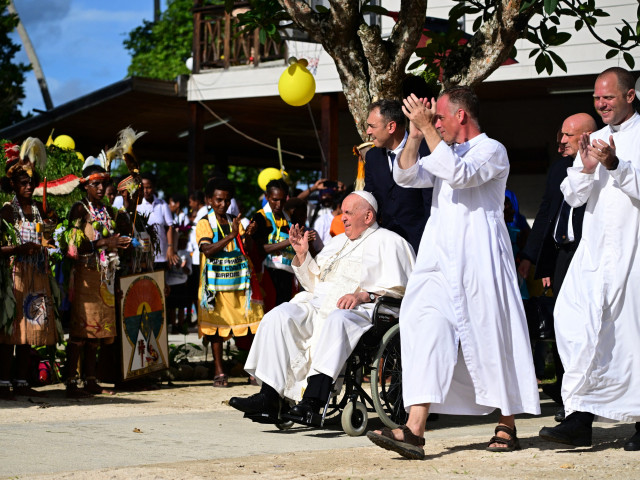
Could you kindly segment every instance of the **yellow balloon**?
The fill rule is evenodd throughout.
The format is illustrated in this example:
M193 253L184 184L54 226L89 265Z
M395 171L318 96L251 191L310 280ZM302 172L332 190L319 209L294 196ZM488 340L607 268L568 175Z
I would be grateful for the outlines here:
M66 135L60 135L55 138L55 139L53 143L58 147L65 150L74 150L75 148L75 142L70 136Z
M266 191L267 184L272 180L280 179L282 178L282 174L280 170L275 168L270 167L262 170L258 176L258 181L257 179L258 184L263 191Z
M85 160L84 156L79 152L76 152L77 157L78 157L81 162L84 162Z
M316 86L314 76L310 73L306 67L307 63L306 60L301 60L288 66L279 79L278 88L281 98L288 104L294 106L301 106L306 104L314 97Z

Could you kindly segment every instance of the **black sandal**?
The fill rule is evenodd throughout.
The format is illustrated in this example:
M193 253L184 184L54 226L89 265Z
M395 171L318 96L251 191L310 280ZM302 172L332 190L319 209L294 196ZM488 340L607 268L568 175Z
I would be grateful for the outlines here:
M516 433L516 426L512 429L504 425L498 425L495 430L495 434L490 440L486 448L487 451L496 452L509 452L521 449L520 443ZM498 432L503 432L509 435L511 438L504 438L497 435ZM495 443L505 445L505 447L492 447L490 446Z
M393 451L401 455L406 458L418 460L423 460L425 456L424 449L425 439L416 435L405 425L399 427L403 433L403 441L395 439L392 430L387 427L382 428L380 434L371 431L367 432L367 438L375 444L385 449Z

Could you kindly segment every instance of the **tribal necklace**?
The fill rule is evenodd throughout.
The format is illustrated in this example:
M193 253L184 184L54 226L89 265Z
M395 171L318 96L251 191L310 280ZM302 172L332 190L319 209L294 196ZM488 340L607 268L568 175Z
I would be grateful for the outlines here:
M366 235L357 242L351 242L348 238L338 252L335 254L329 264L324 268L322 270L320 274L320 280L324 282L328 275L338 264L340 260L350 254L364 242L367 238L378 230L377 228ZM352 244L354 246L346 252L342 253L348 244Z

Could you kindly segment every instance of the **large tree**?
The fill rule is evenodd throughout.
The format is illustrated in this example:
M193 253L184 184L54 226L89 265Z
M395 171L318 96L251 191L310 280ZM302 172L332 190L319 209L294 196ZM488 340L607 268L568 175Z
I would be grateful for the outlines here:
M456 85L474 85L483 81L511 55L515 55L514 45L517 39L526 38L538 47L531 53L536 57L536 67L539 73L543 71L552 72L554 64L566 71L565 62L551 49L567 42L571 37L571 32L559 30L560 18L575 17L574 29L587 28L597 40L611 47L607 59L622 52L626 62L633 68L633 57L627 52L639 44L640 28L621 18L617 40L601 38L594 29L598 19L609 15L596 7L595 0L452 0L453 6L449 14L450 28L444 33L429 32L432 42L416 52L424 59L420 67L427 80L441 79L441 88ZM307 33L311 40L321 44L335 62L349 107L361 135L365 139L367 105L376 97L399 98L408 62L422 34L427 4L427 0L402 0L395 24L388 38L383 39L379 26L366 24L365 17L367 13L389 14L384 8L371 4L370 0L329 0L330 9L319 5L315 9L304 0L251 0L252 10L238 17L248 30L258 28L277 38L282 28L292 26ZM464 15L477 15L473 28L473 35L465 44L459 44L462 33L455 22ZM226 0L227 10L233 7L233 0Z
M17 16L9 13L7 9L8 0L0 0L0 127L8 126L25 118L19 109L25 96L24 87L25 77L25 73L30 70L29 66L22 63L14 63L15 54L20 50L20 46L13 42L9 36L14 30L18 22Z

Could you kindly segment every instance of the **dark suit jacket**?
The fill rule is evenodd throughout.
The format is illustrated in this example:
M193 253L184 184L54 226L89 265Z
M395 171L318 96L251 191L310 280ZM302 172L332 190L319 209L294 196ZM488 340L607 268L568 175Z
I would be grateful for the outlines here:
M432 188L425 189L405 188L398 186L393 179L385 149L374 147L368 151L365 160L365 190L373 194L378 204L378 222L381 226L397 233L407 240L417 252L426 223L430 213L432 198ZM429 155L429 149L423 141L419 151L422 156Z
M573 163L573 157L562 157L551 165L547 178L545 192L525 247L520 253L522 257L527 259L536 265L535 278L553 277L557 256L556 244L553 236L555 225L563 199L563 195L559 186L567 175L567 170ZM585 209L584 205L578 208L573 209L571 219L573 227L575 246L580 241L582 233L582 224Z

